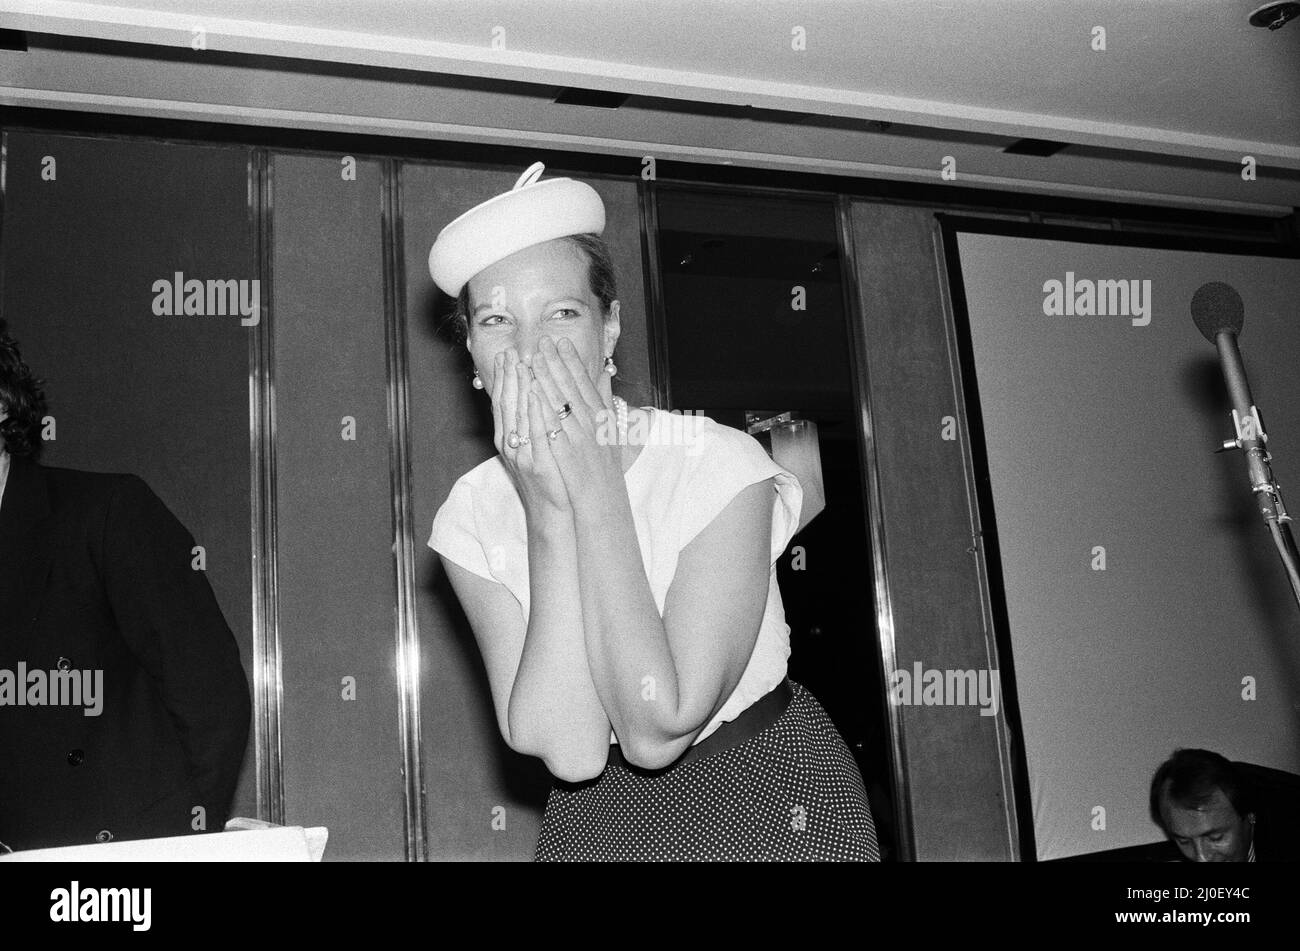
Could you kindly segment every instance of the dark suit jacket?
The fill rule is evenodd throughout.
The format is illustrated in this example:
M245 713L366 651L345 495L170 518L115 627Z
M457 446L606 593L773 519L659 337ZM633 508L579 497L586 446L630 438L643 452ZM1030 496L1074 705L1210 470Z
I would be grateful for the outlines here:
M14 850L221 830L228 815L245 750L250 718L249 691L236 644L203 571L191 569L193 537L140 478L38 466L31 460L14 457L0 508L0 671L73 669L102 671L102 712L94 717L75 706L0 706L0 839ZM195 807L203 807L203 829L195 830Z
M1233 762L1233 766L1253 791L1256 819L1254 842L1257 862L1300 862L1300 776L1280 770L1243 762Z

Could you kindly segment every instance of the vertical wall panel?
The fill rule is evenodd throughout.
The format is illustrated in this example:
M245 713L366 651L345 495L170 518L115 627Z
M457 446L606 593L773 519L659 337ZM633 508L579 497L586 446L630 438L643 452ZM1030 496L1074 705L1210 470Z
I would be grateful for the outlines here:
M873 414L898 669L911 671L918 661L927 669L975 670L999 666L981 602L978 557L971 546L972 502L967 493L965 441L941 439L942 418L959 416L940 276L936 269L933 210L854 202L852 215L861 315L865 323L867 375ZM1003 753L1005 709L996 716L981 716L979 706L902 706L916 860L1013 859L1010 784Z
M248 149L8 131L3 230L3 311L31 369L43 379L58 438L45 444L42 462L52 466L136 474L144 479L206 550L208 579L237 641L252 689L252 657L248 374L250 332L237 315L156 316L154 282L182 279L250 281L257 277L247 199ZM254 757L249 752L232 814L256 815Z
M418 539L415 583L422 655L422 711L429 857L436 859L530 859L536 842L539 812L549 781L540 763L510 751L498 734L486 677L473 635L436 556L426 545L434 515L458 477L495 453L489 398L471 387L472 364L465 349L455 343L442 318L452 302L435 289L427 269L427 253L438 230L471 205L511 186L519 172L406 164L401 173L405 251L415 529ZM496 809L503 809L504 829L491 828Z
M495 453L489 397L471 387L472 364L464 346L455 342L444 317L452 302L435 289L427 270L427 255L438 230L469 207L511 187L524 167L507 170L407 164L402 171L415 526L417 536L416 593L423 663L422 719L430 858L531 860L536 842L540 813L551 778L539 761L513 753L499 736L483 665L473 635L435 554L426 545L433 517L458 477ZM639 404L652 403L646 335L639 215L635 182L583 177L600 193L608 211L605 238L618 268L623 335L615 355L621 372L614 382L614 391ZM493 828L494 815L504 817L504 828Z
M346 180L341 156L275 155L272 167L272 260L275 357L279 624L283 678L282 731L286 823L329 827L329 859L401 859L406 856L395 660L395 597L382 246L382 170L378 161L358 161L355 180ZM355 420L355 439L344 439L344 417ZM355 699L344 699L348 684L355 684Z

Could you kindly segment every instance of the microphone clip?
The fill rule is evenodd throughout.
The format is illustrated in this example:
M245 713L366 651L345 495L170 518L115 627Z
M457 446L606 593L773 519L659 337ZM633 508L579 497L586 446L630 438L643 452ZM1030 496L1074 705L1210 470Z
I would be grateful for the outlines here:
M1242 418L1234 407L1231 411L1235 438L1222 441L1222 445L1214 450L1217 453L1241 449L1246 442L1256 442L1261 445L1268 443L1268 435L1264 429L1260 415L1256 406L1252 403L1249 414Z
M1231 414L1238 443L1239 446L1242 441L1257 440L1262 443L1267 443L1268 437L1264 429L1257 407L1252 403L1249 415L1242 419L1235 408L1231 409Z

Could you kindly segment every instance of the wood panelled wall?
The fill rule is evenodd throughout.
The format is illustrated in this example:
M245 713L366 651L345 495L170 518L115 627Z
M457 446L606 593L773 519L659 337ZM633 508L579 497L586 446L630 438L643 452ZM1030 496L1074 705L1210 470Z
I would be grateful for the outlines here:
M330 858L399 859L406 855L394 619L396 592L386 345L381 162L361 159L352 171L338 156L276 155L271 163L272 239L271 271L276 415L275 447L279 629L283 698L281 716L285 820L289 824L330 828Z
M946 418L962 423L956 352L950 347L946 287L937 259L935 209L857 202L850 206L865 363L875 441L879 493L897 669L978 669L999 667L981 595L983 554L974 535L978 530L975 501L968 487L968 440L942 438ZM912 817L914 854L916 860L1003 860L1015 858L1014 817L1006 742L1006 711L985 718L975 706L900 706L906 751L905 768Z
M235 320L163 319L149 313L149 284L174 273L271 280L283 775L287 823L330 826L330 859L402 859L407 852L395 632L395 542L405 531L414 539L426 825L429 858L527 860L549 780L540 765L510 752L497 736L481 661L464 617L426 540L434 514L457 477L493 453L488 397L472 388L469 357L442 322L450 303L435 291L427 271L427 252L439 228L473 204L511 186L523 167L357 160L355 179L341 175L341 155L271 153L270 271L258 268L250 149L10 132L3 239L5 313L49 387L62 441L48 455L57 464L143 474L210 550L210 576L252 673L248 330ZM939 438L944 416L962 418L931 209L856 201L848 206L874 432L897 665L966 669L998 665L981 597L982 579L965 441ZM1016 853L1004 716L982 717L955 706L902 709L916 858L1007 859ZM585 175L605 200L623 307L615 390L641 406L654 403L637 179ZM408 359L412 524L394 524L392 453L399 429L390 415L386 320L396 322ZM400 180L399 268L390 272L383 257L385 168ZM236 812L255 814L253 759L249 756ZM58 185L39 182L39 162L46 153L60 156Z

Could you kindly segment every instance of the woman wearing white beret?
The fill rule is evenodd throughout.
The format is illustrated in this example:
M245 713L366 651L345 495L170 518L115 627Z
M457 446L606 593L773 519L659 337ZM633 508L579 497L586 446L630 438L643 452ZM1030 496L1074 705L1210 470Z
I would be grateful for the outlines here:
M542 758L557 780L546 805L536 856L540 860L878 860L874 823L856 763L818 701L785 674L790 642L774 566L797 527L803 493L795 476L775 464L753 437L708 419L628 406L610 390L620 325L613 270L603 242L604 206L590 185L567 179L541 180L538 162L508 191L468 211L441 231L430 253L431 276L457 302L456 317L475 365L474 385L492 398L497 455L460 477L435 517L429 545L439 552L483 654L500 731L512 749Z

